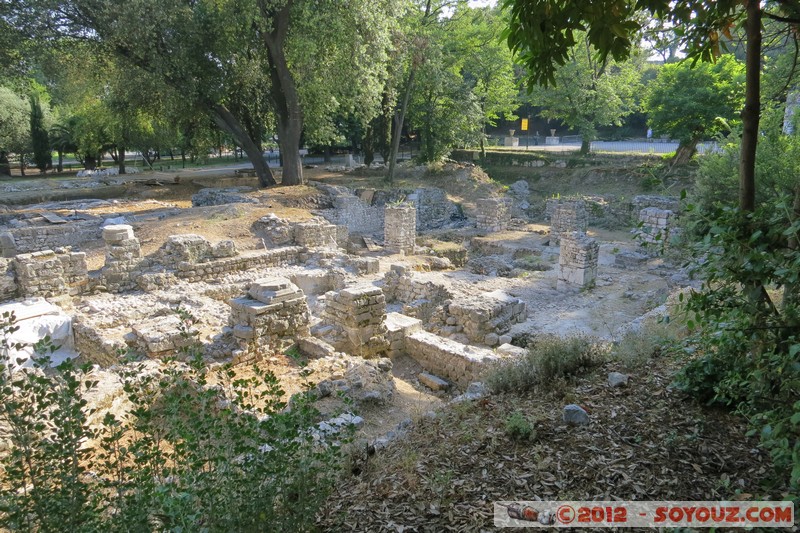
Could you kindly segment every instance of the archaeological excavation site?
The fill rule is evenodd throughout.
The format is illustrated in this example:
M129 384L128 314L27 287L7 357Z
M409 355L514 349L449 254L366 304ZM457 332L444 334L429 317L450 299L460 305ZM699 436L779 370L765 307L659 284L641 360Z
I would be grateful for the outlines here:
M578 166L556 156L517 156L504 166L479 167L468 159L435 167L405 165L391 187L379 168L308 168L306 185L259 188L253 177L198 171L20 181L4 186L7 203L0 215L0 333L10 370L0 383L4 395L31 411L7 410L0 428L0 455L10 466L25 448L50 470L87 491L102 520L129 520L124 513L137 511L149 525L141 530L168 530L164 509L182 502L216 520L214 530L238 530L253 517L273 530L371 531L440 530L477 531L492 520L493 502L510 499L721 498L733 490L756 492L771 476L770 456L758 450L742 419L690 400L673 385L685 355L675 349L687 335L675 302L701 287L679 242L690 212L671 186L656 194L640 185L643 159L596 157ZM27 449L21 430L40 426L40 416L57 428ZM77 468L51 443L83 455ZM219 515L205 506L223 497L227 511ZM317 511L298 519L305 504ZM61 490L45 486L50 499Z
M91 365L100 384L94 401L108 406L123 392L115 373L131 359L152 364L180 357L181 349L195 342L208 366L258 364L279 376L288 393L299 393L306 371L320 398L330 398L331 417L340 407L334 399L346 398L357 415L352 418L366 437L384 445L415 418L463 394L481 394L484 374L496 364L523 356L530 341L541 336L589 336L610 341L661 307L671 293L691 283L685 273L664 258L664 248L680 208L677 198L642 195L630 197L542 196L523 179L504 187L471 164L452 164L431 178L423 167L396 188L376 188L367 171L310 179L307 186L263 191L243 186L209 187L209 178L193 183L184 176L148 185L138 182L140 191L104 199L72 199L8 207L0 217L0 295L2 312L13 312L19 329L13 339L30 345L11 355L16 364L30 366L35 355L30 344L47 336L56 347L53 364L69 357ZM136 178L120 178L106 189L137 186Z

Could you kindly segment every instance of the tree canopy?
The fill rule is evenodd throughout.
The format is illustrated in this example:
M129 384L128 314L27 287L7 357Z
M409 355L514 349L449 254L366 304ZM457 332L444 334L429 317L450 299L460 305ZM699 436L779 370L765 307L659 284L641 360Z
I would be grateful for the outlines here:
M686 162L695 153L698 142L705 136L713 135L741 122L738 115L744 101L744 65L729 54L721 56L716 63L700 63L693 66L687 62L667 64L661 68L657 77L648 86L643 106L649 117L649 124L656 132L666 134L680 141L676 162Z

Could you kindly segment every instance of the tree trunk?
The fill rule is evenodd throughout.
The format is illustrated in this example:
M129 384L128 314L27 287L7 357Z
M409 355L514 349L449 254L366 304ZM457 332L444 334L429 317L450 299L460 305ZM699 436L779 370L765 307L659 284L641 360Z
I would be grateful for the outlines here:
M760 114L760 91L761 43L762 39L761 28L761 9L759 0L747 0L746 5L747 18L745 23L747 35L746 58L746 83L745 104L742 112L743 130L741 145L740 168L740 192L739 201L741 211L753 211L755 207L755 164Z
M389 170L386 179L390 185L394 182L397 160L399 154L400 142L404 123L410 98L415 81L416 68L412 65L407 82L401 106L397 113L395 114L391 148L389 158Z
M582 155L587 155L590 153L591 147L591 140L584 136L582 139L580 151L581 156Z
M362 144L364 156L364 163L366 167L370 167L374 160L374 138L373 140L374 133L371 125L366 128Z
M4 175L9 176L11 175L11 168L10 163L8 159L7 152L3 151L0 151L0 175Z
M63 152L60 148L57 152L58 154L58 159L57 172L63 172ZM1 170L0 173L2 173Z
M330 163L331 161L331 150L330 146L327 146L323 148L323 162L326 163Z
M299 153L304 119L294 78L289 68L284 49L290 23L293 0L287 0L284 5L276 9L262 0L259 5L263 18L272 22L270 30L262 35L268 53L271 83L270 95L276 114L279 143L283 164L281 184L286 185L299 185L303 183L302 161Z
M125 149L124 145L118 148L117 164L118 163L119 174L122 175L126 174L126 161L125 156L126 158Z
M672 159L672 165L683 165L688 163L695 154L697 150L698 139L693 139L687 142L681 141L675 155Z
M262 150L247 133L239 122L227 108L221 104L215 104L212 108L212 113L216 124L223 130L232 136L243 148L253 166L259 180L259 184L262 188L276 184L273 174L268 165L264 159Z
M86 154L86 156L84 160L84 168L87 170L95 170L97 167L97 161L96 157L92 154Z

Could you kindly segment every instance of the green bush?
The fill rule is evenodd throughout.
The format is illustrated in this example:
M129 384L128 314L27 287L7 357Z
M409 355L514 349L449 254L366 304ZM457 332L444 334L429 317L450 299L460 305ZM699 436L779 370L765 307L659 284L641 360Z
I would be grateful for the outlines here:
M604 360L604 355L588 337L578 336L563 338L556 336L544 336L536 339L528 349L526 355L518 359L507 359L499 363L487 376L486 381L490 388L496 392L530 390L538 386L547 387L561 379L579 375L589 369L601 364Z
M329 493L337 472L339 449L337 443L320 443L310 429L319 416L308 393L293 398L289 409L276 377L255 367L250 377L241 377L231 368L225 367L214 384L198 353L190 348L182 356L190 362L167 362L156 371L143 364L127 364L121 376L131 410L122 418L108 412L99 428L89 427L85 393L98 385L88 380L86 370L66 362L51 370L44 356L35 369L9 371L7 356L0 368L0 423L9 428L10 450L2 459L5 476L0 492L0 529L34 531L312 531L315 513ZM0 328L2 354L8 355L8 337L15 327L13 317L4 315ZM188 335L191 318L186 315L187 327L184 333Z
M719 209L706 218L707 234L697 245L696 254L705 260L699 263L704 280L703 290L692 293L686 304L690 319L687 323L694 332L688 345L693 356L678 378L679 386L706 402L729 406L750 420L753 434L760 434L764 446L770 451L776 469L778 484L789 482L796 499L800 493L800 345L800 218L789 201L784 200L763 206L754 213L743 213L735 209Z
M536 436L536 432L533 425L523 413L519 411L515 411L505 419L505 433L511 438L517 440L535 440Z

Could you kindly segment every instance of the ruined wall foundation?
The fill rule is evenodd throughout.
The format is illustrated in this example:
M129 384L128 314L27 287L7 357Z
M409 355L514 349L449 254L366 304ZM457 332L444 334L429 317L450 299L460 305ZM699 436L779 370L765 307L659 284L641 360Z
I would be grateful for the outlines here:
M384 238L385 248L392 253L401 253L407 255L413 255L415 250L416 242L416 234L417 222L416 218L417 210L411 205L397 205L385 207L385 223Z
M504 198L485 198L477 201L477 228L482 231L489 232L500 232L508 229L510 221L509 201Z
M254 348L258 351L281 349L294 342L295 338L308 335L308 329L310 314L304 293L288 279L275 277L258 280L251 284L246 296L230 300L231 314L229 322L233 329L233 336L238 339L243 352L252 353Z
M671 231L672 222L674 218L674 212L670 210L666 210L655 207L648 207L641 210L639 214L640 228L636 230L636 238L645 244L660 244L664 246L668 244Z
M562 235L559 259L559 268L557 286L559 290L581 289L593 287L596 279L599 254L599 245L595 240L578 231Z
M85 252L72 252L67 249L58 249L57 251L47 250L26 254L17 255L14 261L19 294L24 297L54 297L68 295L77 295L83 292L88 284L88 273Z
M588 225L588 219L585 202L582 200L560 200L553 208L551 218L551 244L559 244L563 235L576 231L582 232L586 232Z
M325 296L325 307L323 321L333 326L335 333L331 343L339 350L353 355L369 358L383 356L389 351L389 344L385 322L386 316L386 299L380 288L371 286L361 286L330 293Z

